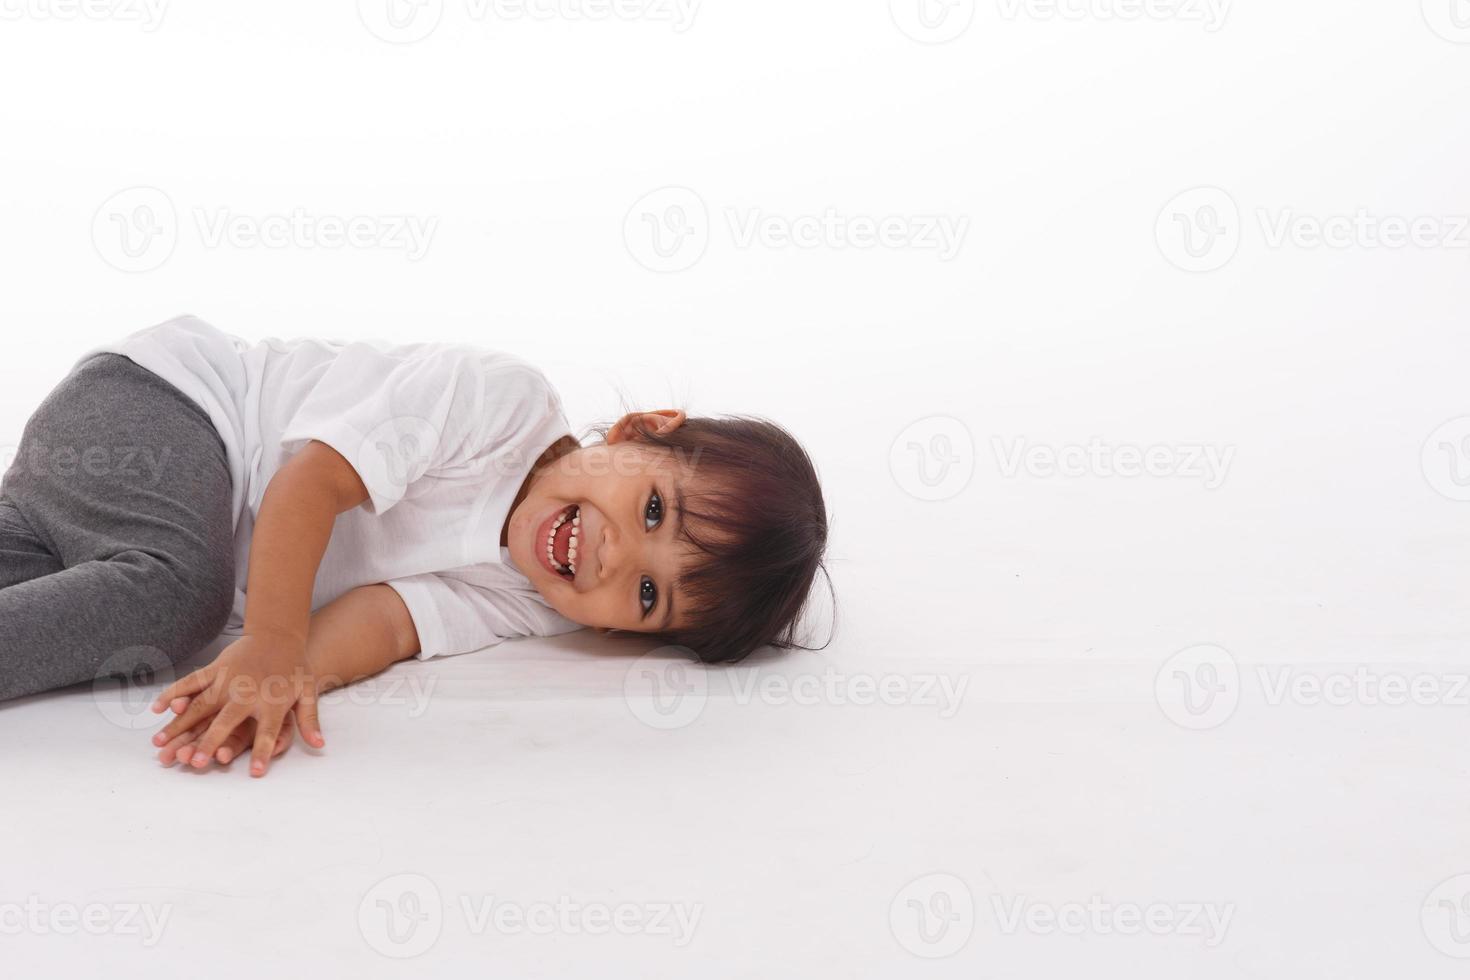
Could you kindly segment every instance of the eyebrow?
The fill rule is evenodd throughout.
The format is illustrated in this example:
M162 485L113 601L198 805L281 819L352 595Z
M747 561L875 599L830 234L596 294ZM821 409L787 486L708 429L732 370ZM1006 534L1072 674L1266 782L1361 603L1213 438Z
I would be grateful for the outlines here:
M671 532L676 538L682 528L685 498L681 485L676 481L673 485L675 499L674 503L675 521ZM665 600L665 613L660 630L667 630L674 619L675 613L674 595L675 590L672 585L667 591L667 596Z

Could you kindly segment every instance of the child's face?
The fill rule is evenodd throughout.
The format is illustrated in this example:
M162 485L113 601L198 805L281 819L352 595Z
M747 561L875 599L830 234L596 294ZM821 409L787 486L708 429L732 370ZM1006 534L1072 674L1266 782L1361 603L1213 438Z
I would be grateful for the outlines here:
M671 452L630 441L625 420L608 433L606 444L577 449L559 458L536 475L507 524L507 542L512 560L553 608L571 620L589 626L647 632L674 628L683 622L682 596L674 594L672 583L689 556L689 545L678 540L677 491L688 492L694 468ZM683 421L683 413L658 413L657 423L671 429Z

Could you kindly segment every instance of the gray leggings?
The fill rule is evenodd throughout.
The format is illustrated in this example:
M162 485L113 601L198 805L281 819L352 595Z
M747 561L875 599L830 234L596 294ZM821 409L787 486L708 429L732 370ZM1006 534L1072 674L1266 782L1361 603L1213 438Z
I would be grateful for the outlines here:
M120 354L99 354L78 365L45 399L26 425L16 456L0 483L0 701L76 683L119 675L147 681L153 672L181 662L215 639L228 619L235 591L230 479L224 446L206 412L177 388Z

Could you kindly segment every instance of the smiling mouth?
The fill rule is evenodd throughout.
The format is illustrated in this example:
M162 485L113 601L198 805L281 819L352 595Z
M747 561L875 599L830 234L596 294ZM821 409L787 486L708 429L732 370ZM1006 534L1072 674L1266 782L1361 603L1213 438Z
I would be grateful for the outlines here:
M554 572L569 581L574 580L577 566L578 540L580 529L580 507L574 503L558 514L552 522L544 544L548 563Z

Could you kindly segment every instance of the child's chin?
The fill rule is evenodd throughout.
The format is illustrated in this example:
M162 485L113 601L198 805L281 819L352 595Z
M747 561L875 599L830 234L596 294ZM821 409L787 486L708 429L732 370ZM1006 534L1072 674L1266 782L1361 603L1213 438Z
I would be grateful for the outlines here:
M564 604L558 601L556 596L550 595L538 584L536 587L543 600L558 614L582 627L588 627L593 625L583 621L582 617L575 615L573 611L567 609Z

